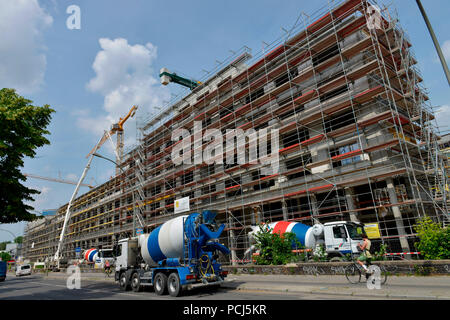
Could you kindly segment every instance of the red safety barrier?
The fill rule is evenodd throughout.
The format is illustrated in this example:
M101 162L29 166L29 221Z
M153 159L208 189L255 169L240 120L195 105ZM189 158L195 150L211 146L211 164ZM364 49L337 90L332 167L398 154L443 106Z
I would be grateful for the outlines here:
M386 256L403 255L419 254L421 254L421 252L403 252L401 253L385 253Z

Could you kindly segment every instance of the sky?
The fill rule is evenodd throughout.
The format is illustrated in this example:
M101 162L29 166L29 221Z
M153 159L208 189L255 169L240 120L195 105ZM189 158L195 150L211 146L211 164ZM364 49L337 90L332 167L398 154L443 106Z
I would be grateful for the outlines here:
M35 159L26 158L22 172L50 177L77 181L87 162L86 156L106 130L135 104L139 106L136 116L125 123L125 148L132 145L136 138L136 119L146 119L182 91L174 85L162 86L159 81L159 71L163 66L184 76L200 79L235 52L245 46L251 48L254 57L264 49L266 44L282 36L297 23L301 25L305 23L303 12L310 15L333 0L282 0L278 1L258 0L237 1L233 0L154 1L150 0L0 0L0 87L15 88L19 94L33 101L34 105L49 105L56 110L49 127L51 144L38 149ZM397 12L400 23L409 35L430 97L431 105L435 107L441 132L450 132L450 90L431 39L414 0L378 1ZM31 204L38 213L48 209L55 209L68 202L74 190L73 185L28 178L25 185L41 191ZM448 0L422 0L447 61L450 62L450 20L448 16L450 5ZM100 185L114 175L114 164L95 157L84 183ZM5 229L18 236L23 234L25 223L0 225L0 242L13 239L10 233L1 230ZM107 141L98 153L114 159L113 147ZM78 21L72 8L75 4L79 10ZM82 186L79 195L90 189Z

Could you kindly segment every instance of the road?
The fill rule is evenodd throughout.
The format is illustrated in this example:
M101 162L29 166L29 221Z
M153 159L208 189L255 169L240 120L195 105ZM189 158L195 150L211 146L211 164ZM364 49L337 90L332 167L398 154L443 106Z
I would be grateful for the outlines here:
M346 299L353 300L357 298L348 296L315 294L296 292L271 292L254 289L245 290L237 290L224 288L213 290L204 288L192 290L178 298L173 298L169 296L158 296L150 289L146 292L137 293L130 291L124 292L119 290L117 286L113 281L82 280L80 289L67 289L65 278L47 278L40 275L17 277L9 276L6 281L0 284L0 300L165 300L169 299L186 300L299 300L323 300Z

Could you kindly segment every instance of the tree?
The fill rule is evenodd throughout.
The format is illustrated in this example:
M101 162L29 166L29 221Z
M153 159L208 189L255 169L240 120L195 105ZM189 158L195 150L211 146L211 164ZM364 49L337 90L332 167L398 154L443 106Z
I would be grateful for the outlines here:
M12 242L8 241L3 241L5 242L1 242L0 245L0 251L2 251L6 250L6 245Z
M443 228L440 224L433 222L430 217L425 217L417 222L415 229L419 238L419 242L416 242L415 245L417 249L425 259L433 260L444 259L450 259L450 227Z
M14 223L22 221L32 221L37 217L29 211L35 209L24 202L27 201L34 201L33 195L41 193L39 191L25 187L21 182L26 180L25 176L20 172L20 168L24 166L23 157L29 157L33 158L36 154L35 149L50 143L44 135L49 134L46 129L49 124L51 119L51 114L55 111L47 105L41 107L32 105L32 101L18 95L14 89L9 89L5 88L0 90L0 205L0 223Z
M5 252L0 252L0 257L1 261L10 261L12 257L11 256L9 253Z
M23 243L23 236L19 236L14 239L14 243L21 244Z

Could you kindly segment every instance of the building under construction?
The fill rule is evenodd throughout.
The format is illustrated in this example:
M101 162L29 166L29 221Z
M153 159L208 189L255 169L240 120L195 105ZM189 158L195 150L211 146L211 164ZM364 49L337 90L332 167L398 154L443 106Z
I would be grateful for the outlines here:
M143 226L144 232L149 232L165 221L175 217L174 200L189 197L190 211L216 210L217 220L228 225L221 241L231 249L232 263L246 262L245 252L249 246L248 232L251 226L262 222L283 220L296 221L306 224L343 220L380 224L381 237L375 244L386 243L390 252L414 252L415 233L414 226L417 219L426 215L442 223L448 222L445 159L439 152L439 138L433 113L409 39L389 10L378 11L373 8L374 2L365 0L349 0L330 3L312 15L301 14L295 26L282 38L265 48L264 52L255 57L245 48L230 59L200 85L169 105L157 115L139 124L139 144L124 154L118 173L114 178L78 197L73 203L62 254L67 258L75 258L75 248L110 248L115 240L135 234L136 227ZM195 124L202 122L202 130L219 129L224 135L227 129L257 130L277 128L279 135L279 171L268 175L263 174L264 163L197 163L177 165L172 161L172 150L181 142L171 137L175 129L184 128L193 133ZM42 261L55 254L67 205L60 208L56 216L44 218L28 225L24 242L24 256L33 261ZM192 136L191 149L205 150L212 141Z

